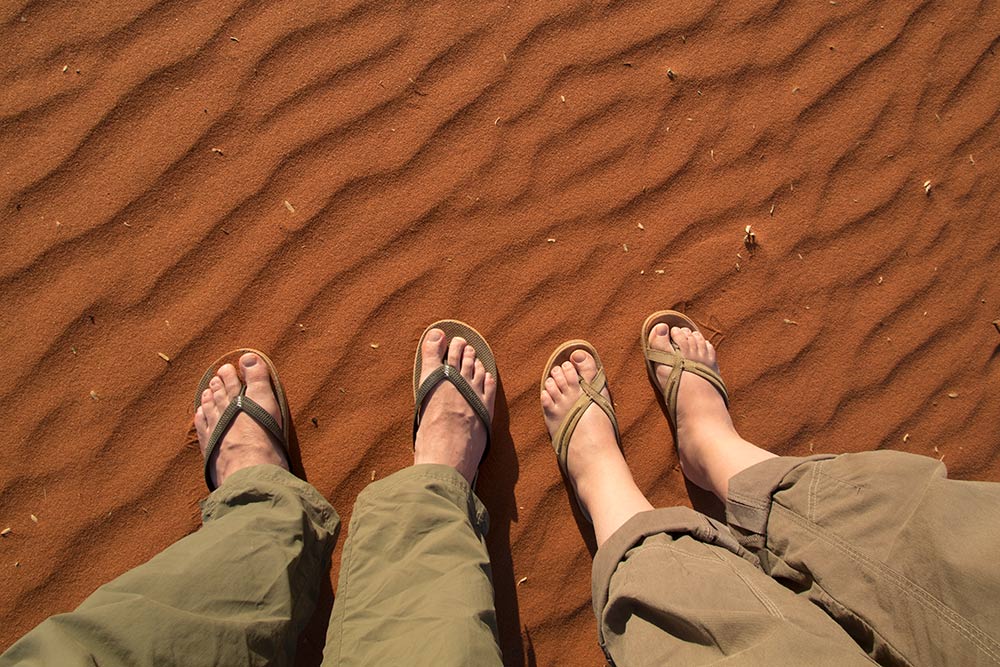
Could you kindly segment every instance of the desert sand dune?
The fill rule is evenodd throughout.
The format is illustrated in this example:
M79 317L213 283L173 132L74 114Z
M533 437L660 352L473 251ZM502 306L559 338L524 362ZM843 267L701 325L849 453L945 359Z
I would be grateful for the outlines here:
M943 458L954 478L1000 481L1000 334L990 323L1000 317L1000 121L1000 2L894 3L868 1L519 3L315 2L66 3L22 0L0 5L0 348L3 352L0 527L13 529L0 542L0 650L51 614L72 609L98 586L199 527L200 454L186 444L193 392L207 363L240 344L270 351L289 391L304 473L348 521L356 493L411 461L411 369L416 340L426 324L443 316L465 319L485 333L497 354L503 384L494 445L478 485L493 520L489 539L505 660L511 665L600 664L589 582L592 539L563 486L538 406L537 378L550 350L567 337L591 339L607 365L628 459L653 505L690 504L667 428L645 376L637 333L651 310L679 306L712 330L733 399L734 420L746 437L784 455L890 449ZM299 665L318 665L332 598L330 585L300 646ZM758 246L743 244L748 224ZM329 578L337 581L339 546Z

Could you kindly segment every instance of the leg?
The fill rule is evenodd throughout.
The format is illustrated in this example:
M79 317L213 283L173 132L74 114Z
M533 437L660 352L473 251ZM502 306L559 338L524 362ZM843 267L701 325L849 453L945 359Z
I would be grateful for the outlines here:
M609 660L621 665L712 664L733 658L743 664L863 664L870 662L837 624L808 602L779 585L760 570L757 558L741 547L726 527L685 507L654 510L636 486L616 442L609 418L593 405L582 417L571 439L566 464L578 498L593 519L599 548L593 567L593 592L600 642ZM581 393L580 377L591 381L597 370L593 356L578 350L567 364L553 368L541 398L549 433L553 434Z
M1000 551L1000 538L993 515L1000 506L1000 485L947 480L943 464L935 460L894 452L873 452L836 457L778 458L739 437L717 392L701 378L685 373L680 390L686 394L678 407L678 449L684 473L696 484L710 490L727 505L727 521L742 543L760 557L764 570L781 583L812 601L838 622L869 655L884 664L1000 664L1000 612L992 602L1000 596L1000 578L987 555ZM661 330L651 332L650 345L665 350L670 334L687 356L714 366L716 354L698 333L685 329ZM989 518L981 522L967 521L985 509Z
M0 665L64 665L68 667L100 665L292 665L297 636L309 618L316 602L317 586L334 543L339 524L337 513L313 488L276 465L268 465L277 455L265 432L244 416L239 416L222 443L214 470L221 485L203 504L204 526L149 561L98 589L74 611L52 617L27 634L0 657ZM220 414L216 401L225 406L236 375L234 367L222 367L205 396L195 422L203 445ZM249 395L268 409L277 411L266 368L252 363L243 367Z
M456 389L443 382L430 395L420 424L414 454L415 465L370 485L358 498L350 524L324 656L325 665L498 665L502 663L496 637L496 623L489 559L484 540L489 515L470 487L486 444L486 429ZM492 412L497 383L475 358L475 350L457 337L448 346L448 364L460 369ZM443 359L446 342L440 331L431 331L422 346L424 373L429 373Z
M837 620L868 653L883 664L935 664L1000 665L1000 578L991 555L1000 552L1000 534L995 517L1000 506L1000 484L948 480L942 463L934 459L897 452L882 451L829 457L771 459L732 478L727 513L731 527L743 534L743 543L755 547L770 575L814 602Z

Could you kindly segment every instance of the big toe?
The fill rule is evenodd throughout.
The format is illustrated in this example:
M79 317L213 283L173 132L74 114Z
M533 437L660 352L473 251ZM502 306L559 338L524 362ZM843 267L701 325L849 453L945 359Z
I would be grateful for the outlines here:
M581 349L573 352L571 356L571 360L576 370L580 377L589 382L593 380L597 373L597 366L596 361L591 354Z
M239 360L240 367L247 387L246 395L260 405L272 415L283 428L279 407L270 378L270 371L259 355L252 353L245 353Z
M651 348L667 351L672 349L670 338L670 327L664 323L659 323L650 330L648 342Z
M443 331L435 328L427 332L421 345L421 381L425 378L442 363L446 350L446 339Z

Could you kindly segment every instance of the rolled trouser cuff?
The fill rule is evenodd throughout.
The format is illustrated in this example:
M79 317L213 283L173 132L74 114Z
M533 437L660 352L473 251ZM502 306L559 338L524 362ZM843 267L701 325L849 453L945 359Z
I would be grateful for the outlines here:
M742 546L725 524L685 507L670 507L638 513L628 520L602 544L594 558L592 569L592 595L594 612L597 618L599 643L606 652L602 618L608 602L611 580L620 563L627 559L628 552L652 535L667 534L673 536L688 535L697 541L721 547L754 564L759 565L757 557Z
M765 545L767 528L773 493L792 484L787 479L799 477L791 474L801 465L821 460L835 458L835 455L824 454L807 457L775 457L754 465L733 476L729 481L728 496L726 504L726 517L728 525L743 547L758 553Z
M312 525L334 538L327 548L332 551L340 521L339 515L326 499L311 485L279 466L264 464L240 469L229 475L224 482L201 503L202 518L205 523L223 516L232 509L269 498L274 500L291 494L298 499Z

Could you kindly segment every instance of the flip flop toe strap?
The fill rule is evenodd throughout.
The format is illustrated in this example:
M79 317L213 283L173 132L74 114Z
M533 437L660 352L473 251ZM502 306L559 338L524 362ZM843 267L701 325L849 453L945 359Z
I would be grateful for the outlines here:
M569 444L576 427L591 404L596 404L608 417L614 429L616 439L620 444L620 437L619 428L613 406L609 400L601 393L607 385L606 377L602 367L591 382L586 382L581 377L580 385L583 393L572 406L556 432L553 442L556 449L558 462L564 473L568 475L567 463Z
M284 446L285 442L284 432L275 419L269 412L252 399L245 395L246 388L244 385L240 394L231 401L220 417L209 439L205 452L205 479L210 491L214 491L217 487L213 480L210 462L215 449L220 443L235 419L241 413L248 415L280 443Z
M491 437L491 421L488 409L476 392L460 372L458 368L446 364L442 364L429 374L420 385L415 396L415 405L413 435L415 440L420 421L421 409L424 402L432 390L442 381L448 381L452 383L482 422L486 430L487 438L483 458L489 449Z
M671 411L676 412L676 403L682 372L690 372L708 381L721 395L727 407L729 406L728 392L724 382L719 374L711 368L704 364L684 357L679 351L674 350L668 351L650 348L646 352L646 357L649 362L663 364L672 368L664 389L664 397L668 406L673 406ZM651 366L651 370L655 379L654 370Z

